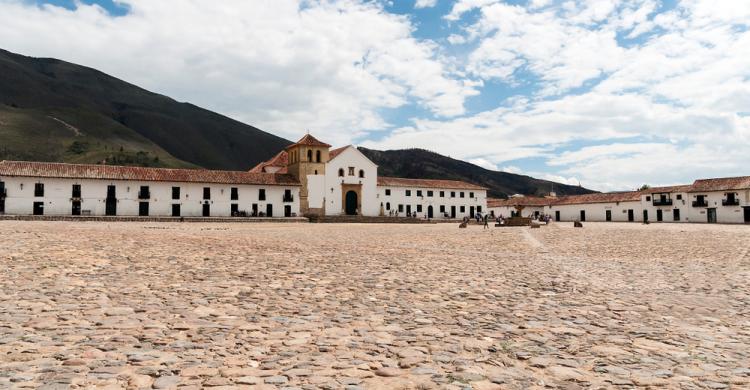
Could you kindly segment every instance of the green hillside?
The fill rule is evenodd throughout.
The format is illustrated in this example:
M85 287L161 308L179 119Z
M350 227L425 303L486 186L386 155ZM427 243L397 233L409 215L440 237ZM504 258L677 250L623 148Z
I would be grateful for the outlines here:
M290 142L284 139L210 111L151 92L89 68L54 59L31 58L0 50L0 146L0 159L19 159L76 162L99 162L103 160L114 163L163 166L196 166L219 169L246 169L270 157Z

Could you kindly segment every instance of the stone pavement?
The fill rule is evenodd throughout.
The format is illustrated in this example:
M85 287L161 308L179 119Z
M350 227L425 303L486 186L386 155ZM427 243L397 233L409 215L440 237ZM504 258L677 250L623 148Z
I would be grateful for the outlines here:
M587 224L582 230L558 224L533 230L525 228L459 229L455 225L86 223L1 221L0 236L0 388L311 389L406 389L663 388L697 389L750 388L750 227L742 226Z

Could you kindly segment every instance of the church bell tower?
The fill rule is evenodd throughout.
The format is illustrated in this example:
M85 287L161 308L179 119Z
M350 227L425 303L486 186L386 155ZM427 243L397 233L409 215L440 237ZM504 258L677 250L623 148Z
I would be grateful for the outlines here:
M300 211L303 215L312 213L321 214L322 210L315 208L311 209L309 204L308 175L325 175L325 168L326 164L329 160L329 153L331 145L322 142L318 140L310 134L307 134L297 142L287 147L286 150L288 154L288 163L287 172L297 178L301 184L300 193Z

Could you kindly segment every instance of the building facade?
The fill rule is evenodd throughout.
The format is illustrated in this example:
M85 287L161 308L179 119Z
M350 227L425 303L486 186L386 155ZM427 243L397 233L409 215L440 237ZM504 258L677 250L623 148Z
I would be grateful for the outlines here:
M639 191L604 193L545 198L533 197L521 197L506 199L488 199L489 211L497 215L511 216L511 211L523 205L523 216L546 214L556 221L635 222L704 223L717 223L750 224L750 176L740 177L705 179L696 180L692 185L649 188Z
M378 176L378 167L355 147L349 146L331 150L329 145L308 134L273 157L248 171L231 171L129 167L101 165L7 161L0 162L0 214L21 215L224 217L235 216L288 217L312 214L321 215L406 216L417 218L462 218L486 211L486 188L472 184L448 180L388 178Z

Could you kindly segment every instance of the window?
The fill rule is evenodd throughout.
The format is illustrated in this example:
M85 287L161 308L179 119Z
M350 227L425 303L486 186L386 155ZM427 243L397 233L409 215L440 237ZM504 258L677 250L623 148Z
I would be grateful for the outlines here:
M386 205L386 209L388 212L391 208L390 206L390 202L387 202Z
M682 194L677 194L676 197L677 200L682 200Z
M207 199L205 200L211 199L211 191L210 187L204 187L203 190L203 199Z
M321 152L322 151L318 150L316 152L316 162L320 163L321 161Z
M180 187L172 187L172 199L175 200L179 200L180 198Z
M353 167L348 167L348 175L350 176L354 176L355 172L355 168Z
M440 205L439 210L442 213L444 213L446 208L445 209L445 205Z
M230 200L238 200L238 188L236 187L232 187L230 191Z
M477 206L477 212L481 213L482 212L482 208L481 206Z
M345 169L341 168L338 171L338 176L340 177L344 177L344 170Z
M293 200L292 193L290 189L285 189L283 197L283 201L286 202L292 202Z
M34 195L36 197L43 197L44 195L44 184L42 183L37 183L35 184Z
M405 190L405 196L411 196L411 190Z
M651 201L651 196L646 196L646 201Z
M419 197L423 196L423 194L422 190L417 190L417 196L419 196Z
M465 197L465 193L464 192L460 192L460 198L464 198Z
M390 196L391 194L391 190L389 189L385 189L385 194L386 196Z
M359 172L359 178L363 178L365 177L365 173L364 170L360 169Z
M422 205L420 204L416 206L417 213L418 212L422 212Z
M465 212L465 206L460 206L460 212L463 213Z
M469 192L469 198L474 198L474 194L473 192Z
M149 199L150 197L150 193L149 186L140 186L138 197L140 199Z
M445 191L441 191L440 190L439 195L441 198L444 197L445 197Z
M427 191L427 197L433 197L433 191Z
M259 200L261 201L265 201L266 199L266 193L265 189L259 189Z
M401 204L399 204L398 207L398 211L399 213L403 212L404 208L405 207Z
M307 149L307 161L312 162L313 160L313 152L310 148L308 151Z
M451 198L455 198L456 194L455 196L456 193L453 191L451 191L450 196Z
M75 198L81 198L81 185L79 184L75 184L73 185L72 186L72 197Z

